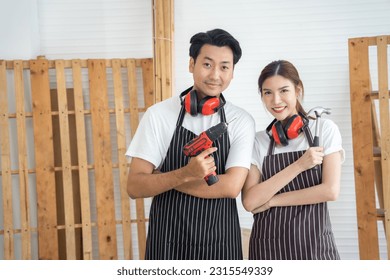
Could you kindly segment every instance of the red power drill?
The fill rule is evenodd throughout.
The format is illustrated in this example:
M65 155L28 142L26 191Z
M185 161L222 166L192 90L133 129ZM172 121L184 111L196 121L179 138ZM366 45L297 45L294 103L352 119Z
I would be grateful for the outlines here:
M198 155L205 150L211 147L213 142L214 141L227 131L228 123L222 122L210 128L203 132L197 137L188 142L184 147L183 151L186 156L193 157ZM211 173L204 178L208 185L210 186L218 182L218 178L215 171Z

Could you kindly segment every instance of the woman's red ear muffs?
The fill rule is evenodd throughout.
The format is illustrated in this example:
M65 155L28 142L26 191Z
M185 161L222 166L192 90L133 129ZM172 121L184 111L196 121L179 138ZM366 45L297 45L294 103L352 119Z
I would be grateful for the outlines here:
M220 108L224 106L225 102L224 97L223 99L222 93L220 97L220 98L208 96L202 99L198 102L196 90L192 90L187 94L186 94L184 98L184 102L185 110L193 116L195 116L199 113L203 114L204 115L209 115L213 114L219 110Z
M294 116L290 117L284 127L281 122L276 120L276 119L268 126L267 130L274 140L276 144L280 144L284 146L288 146L288 140L296 138L300 133L305 123L303 119L300 115L292 115Z

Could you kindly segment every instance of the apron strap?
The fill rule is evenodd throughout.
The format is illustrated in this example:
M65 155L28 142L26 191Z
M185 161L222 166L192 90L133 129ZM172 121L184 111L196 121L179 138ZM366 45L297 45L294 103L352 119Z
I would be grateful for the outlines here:
M313 147L314 144L313 137L309 128L308 124L303 127L303 132L304 130L305 135L310 147Z
M185 110L184 105L182 105L181 108L178 119L177 120L176 127L178 127L182 126L182 125L186 111Z

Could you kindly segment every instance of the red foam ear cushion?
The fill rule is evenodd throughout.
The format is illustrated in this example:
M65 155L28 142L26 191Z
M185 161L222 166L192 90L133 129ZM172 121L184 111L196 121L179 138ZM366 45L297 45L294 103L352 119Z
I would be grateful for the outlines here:
M196 91L193 90L185 96L184 104L185 108L185 110L193 116L196 116L198 112L197 100L197 96Z
M215 113L219 107L220 103L219 98L213 97L206 97L202 99L199 104L199 112L200 112L204 115L210 115Z
M293 118L292 117L291 124L289 120L289 124L286 125L286 134L288 138L289 139L293 139L297 137L298 137L299 134L301 129L303 126L303 121L301 117L299 116L297 116Z

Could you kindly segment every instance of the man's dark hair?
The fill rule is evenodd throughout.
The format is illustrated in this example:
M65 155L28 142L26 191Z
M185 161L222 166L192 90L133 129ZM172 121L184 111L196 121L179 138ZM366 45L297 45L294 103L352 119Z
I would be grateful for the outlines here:
M191 45L189 50L189 54L195 61L203 45L207 44L219 47L228 46L232 50L233 54L233 66L237 63L241 57L242 51L238 41L230 34L226 31L221 29L215 29L205 32L201 32L194 35L190 40Z

